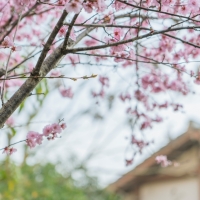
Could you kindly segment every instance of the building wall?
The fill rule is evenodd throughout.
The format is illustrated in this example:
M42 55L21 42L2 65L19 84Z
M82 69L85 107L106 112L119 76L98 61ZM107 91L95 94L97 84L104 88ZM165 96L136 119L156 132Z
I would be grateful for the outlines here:
M140 191L140 200L199 200L198 184L198 180L196 177L186 178L177 180L167 181L157 182L149 184L145 184L141 186Z
M126 200L200 200L199 181L198 173L199 163L199 149L196 145L186 151L182 154L175 160L180 165L176 167L172 166L174 165L164 168L160 167L157 171L157 175L169 177L173 179L162 179L154 181L148 178L148 182L138 185L138 189L127 193L123 194L123 199ZM147 176L152 174L150 173L155 173L155 170L151 170L151 167L145 172ZM138 176L146 176L138 171Z
M195 172L199 165L198 152L198 148L194 146L194 147L186 151L180 156L175 160L181 165L177 167L172 166L164 168L160 168L160 170L158 170L158 174L168 175L174 177L174 178L175 179L166 181L162 180L156 182L152 182L141 185L140 190L140 200L199 200L199 179ZM185 176L185 178L180 178L181 176Z

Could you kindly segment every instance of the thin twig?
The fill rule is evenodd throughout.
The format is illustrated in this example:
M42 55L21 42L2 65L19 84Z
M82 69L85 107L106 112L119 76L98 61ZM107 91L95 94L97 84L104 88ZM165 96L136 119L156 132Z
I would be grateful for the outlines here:
M5 74L5 80L7 77L8 71L8 67L12 52L12 48L10 51L6 65ZM20 14L17 25L16 29L14 33L13 39L13 43L14 43L16 35L19 25L20 21L21 21L22 13L20 13ZM3 100L4 95L5 81L4 79L3 84L1 96L2 106L4 105L4 98Z
M89 76L85 75L87 76L77 77L67 77L63 75L57 76L58 77L54 76L56 77L50 76L33 76L25 77L27 76L12 77L8 77L5 79L0 79L0 80L4 80L19 79L34 79L43 78L47 78L51 79L60 78L69 79L75 81L79 79L86 79L95 78L98 76L95 74L93 74Z

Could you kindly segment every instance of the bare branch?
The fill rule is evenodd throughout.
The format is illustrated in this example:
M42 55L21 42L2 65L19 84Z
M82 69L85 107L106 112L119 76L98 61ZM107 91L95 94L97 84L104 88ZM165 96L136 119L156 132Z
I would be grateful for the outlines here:
M195 20L194 18L200 15L200 14L195 15L191 17L188 17L184 16L171 13L162 11L160 10L156 10L152 9L139 6L131 4L127 2L120 0L116 0L118 1L125 4L129 6L133 6L132 7L144 10L149 11L160 13L172 16L180 18L182 18L193 21L198 22L200 22L199 20Z
M47 54L50 49L51 44L52 46L53 41L55 38L58 32L62 26L65 19L68 13L64 10L61 16L53 30L48 39L41 54L35 67L32 73L33 77L34 76L40 75L40 69L45 58Z
M63 51L65 49L68 44L68 42L70 35L71 31L76 20L79 14L78 14L74 15L74 16L70 24L69 25L68 30L65 37L63 44Z
M128 43L143 39L149 37L160 34L165 34L163 33L169 32L181 30L188 29L193 29L200 28L200 26L188 26L184 27L180 27L171 29L169 28L164 30L158 31L152 31L149 33L136 37L126 40L123 40L118 42L110 43L105 45L101 45L88 47L81 47L73 49L66 49L65 51L68 53L74 53L80 51L96 50L97 49L107 48L113 46L115 46ZM200 48L200 46L196 46L199 48Z

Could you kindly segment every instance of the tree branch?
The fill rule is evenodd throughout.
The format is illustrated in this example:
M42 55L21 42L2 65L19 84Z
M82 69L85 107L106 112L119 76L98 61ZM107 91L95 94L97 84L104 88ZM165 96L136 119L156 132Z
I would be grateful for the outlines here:
M164 34L165 32L169 32L181 30L186 29L191 29L200 28L200 26L186 26L188 27L184 27L172 28L174 29L169 28L164 30L158 31L152 31L149 33L136 37L126 40L123 40L118 42L110 43L105 45L101 45L88 47L81 47L73 49L69 49L69 48L65 50L68 53L73 53L81 51L95 50L98 49L107 48L113 46L115 46L128 43L132 42L145 38L160 34ZM200 48L200 46L196 46L196 47Z
M65 19L68 13L64 10L61 16L53 30L48 39L41 54L35 67L32 73L33 77L34 76L40 75L40 69L45 58L47 54L50 49L50 47L52 44L58 32L62 26Z
M71 31L76 20L79 14L75 14L70 24L69 25L68 30L65 37L63 44L63 50L66 49L67 44L68 46L68 42L70 35Z
M132 7L144 10L149 11L160 13L172 16L180 18L182 18L193 21L198 22L200 22L199 20L195 20L194 18L200 15L200 14L195 15L191 17L187 17L182 15L179 15L171 13L165 12L160 10L156 10L152 9L139 6L131 4L127 2L120 0L115 0L117 1Z
M43 78L32 78L34 79L29 79L24 82L23 84L8 101L4 104L0 110L0 128L2 128L5 122L18 107L30 94L31 92L42 79ZM56 67L56 66L60 61L64 55L62 51L62 49L63 43L58 47L57 47L51 55L49 55L43 63L40 70L40 75L42 76L46 76L52 69ZM77 37L76 41L71 41L73 40L69 39L69 43L68 45L72 48L79 42L90 32L95 28L88 28Z

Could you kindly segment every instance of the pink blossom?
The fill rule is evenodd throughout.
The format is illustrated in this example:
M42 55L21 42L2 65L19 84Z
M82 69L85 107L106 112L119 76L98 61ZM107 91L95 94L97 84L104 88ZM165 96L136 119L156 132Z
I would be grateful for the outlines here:
M63 130L67 127L66 124L67 123L62 123L60 126Z
M68 89L61 87L60 90L61 95L64 97L73 98L73 94L74 95L70 86Z
M58 77L62 75L61 74L59 71L52 71L50 76L54 77Z
M148 74L148 75L143 76L142 79L142 87L145 89L147 89L150 83L152 83L152 76Z
M32 148L36 146L36 144L40 144L39 145L42 143L42 139L43 139L41 134L38 133L33 131L29 131L27 135L27 141L26 139L27 145L31 148Z
M116 1L115 1L113 5L113 7L114 7L116 11L123 10L126 6L127 8L126 4Z
M32 71L34 68L34 66L32 62L30 63L28 63L28 70L26 71L31 72L32 72Z
M141 151L144 147L149 145L149 143L147 142L142 141L144 140L140 140L136 139L134 135L132 135L131 143L136 145L140 150Z
M59 31L58 34L59 37L61 37L65 36L66 32L67 32L68 28L67 26L62 26ZM72 28L70 34L70 38L74 40L76 40L76 35L74 29L75 28Z
M57 5L62 6L64 5L66 1L64 0L58 0Z
M192 12L198 12L200 7L200 1L196 0L190 0L188 3L190 4L187 6L190 6L192 10Z
M11 155L18 150L12 147L11 149L10 147L10 155Z
M92 13L93 9L93 4L90 2L85 2L87 3L83 3L83 7L87 13Z
M29 6L30 6L35 3L35 0L12 0L12 6L13 4L16 8L21 10L22 9L27 9L28 7Z
M164 120L159 116L157 116L155 120L152 121L158 122L162 122Z
M120 94L119 98L124 102L125 101L127 100L125 99L131 100L131 98L130 94L126 93L128 94L124 95Z
M151 120L147 120L141 124L140 130L142 130L148 128L152 128L151 124Z
M125 68L128 66L133 66L134 62L134 61L136 58L135 54L133 50L132 49L129 53L128 59L131 59L129 60L125 60L125 61L122 66Z
M22 50L21 49L21 47L17 46L19 47L15 46L12 46L11 49L13 52L18 51Z
M92 92L92 96L94 97L98 97L98 96L102 98L104 98L105 94L105 92L102 88L99 93L97 93L93 91Z
M105 53L101 50L97 50L99 49L90 51L91 54L95 54L100 56L95 56L95 60L96 62L100 62L106 60L107 60L107 58L100 55Z
M110 47L110 51L111 53L114 52L120 52L125 51L126 47L124 44L119 44L121 45L117 45ZM111 39L107 42L111 43L115 43L120 41L116 39L115 39Z
M52 129L53 132L57 133L61 133L62 129L61 131L61 126L59 124L55 123L51 125Z
M120 40L120 39L123 34L123 32L121 28L115 28L114 31L114 38L118 40Z
M60 132L66 128L66 124L64 123L63 122L60 126L58 123L55 123L50 125L45 126L43 130L43 134L41 135L38 135L37 140L36 139L37 144L41 144L42 138L42 136L48 137L47 138L48 140L55 139L53 138L57 137L57 133L62 133Z
M154 0L146 0L145 3L146 5L144 6L150 7L152 5L153 1Z
M159 108L168 108L168 102L163 103L165 104L161 104L160 103Z
M2 52L0 52L0 60L4 60L6 58L6 54Z
M38 134L37 138L36 139L36 143L40 145L41 143L42 145L43 135L39 134Z
M190 72L190 76L193 77L195 75L194 71L191 70Z
M99 76L99 82L103 85L101 86L105 86L109 87L109 81L108 77Z
M90 40L85 40L84 42L86 46L93 46L97 45L97 41L93 39L88 39Z
M67 57L65 58L69 59L73 67L75 67L78 62L79 62L79 56L74 54L75 55L70 55Z
M164 91L165 91L166 88L164 86L161 82L157 82L153 84L152 85L152 92L157 93Z
M23 82L22 80L13 79L11 80L5 81L5 86L6 88L20 86L24 83Z
M36 137L37 139L37 137L39 133L31 131L29 131L29 133L27 135L27 139L34 140Z
M97 0L98 8L98 12L104 12L105 11L107 7L105 3L105 0Z
M3 47L6 48L12 47L14 44L12 40L12 38L11 40L9 36L6 36L3 41L2 44Z
M180 104L171 104L172 108L173 106L174 111L178 111L181 107L182 108L184 107Z
M114 61L117 62L124 62L126 59L127 58L129 57L128 53L126 51L123 51L119 52L113 52L112 55L115 56ZM111 52L114 50L112 49L109 51Z
M200 84L200 79L198 78L197 77L194 81L194 83L198 84L199 86Z
M17 149L12 147L11 148L7 147L5 147L3 152L1 153L6 153L7 155L11 155L17 151Z
M10 151L9 147L5 147L3 152L1 153L7 153L5 154L10 155Z
M7 125L9 126L13 126L14 124L14 120L12 116L8 118L6 122Z
M33 29L32 32L33 30L33 35L36 36L40 36L41 35L41 31L39 30Z
M162 167L166 167L172 164L172 162L167 159L167 156L163 155L159 155L161 156L157 156L155 159L157 163L157 164L161 164Z
M175 53L173 57L173 59L176 63L177 62L180 60L181 56L181 54L179 53Z
M52 133L53 129L51 125L48 125L44 127L43 130L43 134L44 136L48 136Z
M70 1L72 2L66 3L65 7L67 12L69 13L73 12L73 13L77 14L81 11L82 7L81 2L74 0Z
M126 164L126 166L132 165L133 163L133 158L131 159L127 159L125 160Z
M59 31L58 33L58 37L62 37L65 36L66 32L66 30L69 28L66 26L62 26Z
M189 10L190 11L188 6L186 5L181 5L183 6L179 6L179 10L181 14L185 16L185 15L189 14Z
M146 102L148 98L146 98L148 97L144 95L144 92L143 94L140 90L136 90L134 95L137 100L142 102Z

